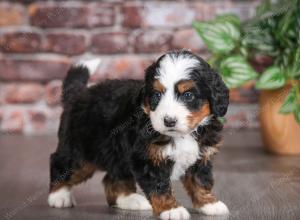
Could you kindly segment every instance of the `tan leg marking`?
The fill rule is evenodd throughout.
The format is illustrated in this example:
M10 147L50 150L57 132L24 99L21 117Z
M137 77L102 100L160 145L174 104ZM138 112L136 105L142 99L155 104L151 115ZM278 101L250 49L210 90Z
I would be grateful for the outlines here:
M164 211L169 210L173 208L177 208L179 206L175 198L172 194L164 194L160 195L156 194L154 194L150 196L150 200L153 210L154 214L158 215L162 213Z
M213 203L217 201L216 197L212 194L210 189L206 189L198 184L193 177L194 176L186 176L182 181L186 190L187 190L188 195L190 196L193 204L195 208L199 208L206 204L211 203Z
M69 181L64 181L60 182L58 179L57 181L50 184L50 192L54 192L63 187L69 187L69 188L86 180L92 177L97 168L96 166L88 162L83 162L82 166L79 169L71 171L72 173L71 177ZM63 175L67 175L67 172L66 174Z

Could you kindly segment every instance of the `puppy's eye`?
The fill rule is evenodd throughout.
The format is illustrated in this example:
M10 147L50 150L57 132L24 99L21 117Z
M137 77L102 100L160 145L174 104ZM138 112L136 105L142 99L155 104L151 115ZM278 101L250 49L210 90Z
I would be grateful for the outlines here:
M155 91L152 96L152 99L154 103L158 103L159 102L162 95L161 92Z
M194 100L195 96L192 92L186 92L182 94L182 100L186 102L190 102Z

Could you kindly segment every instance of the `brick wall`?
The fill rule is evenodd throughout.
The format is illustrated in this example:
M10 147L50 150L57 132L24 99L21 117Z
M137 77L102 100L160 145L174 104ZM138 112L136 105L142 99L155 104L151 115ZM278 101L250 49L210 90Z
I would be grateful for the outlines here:
M0 133L10 133L43 134L56 132L61 111L60 103L61 81L71 63L83 56L97 56L103 59L93 81L117 78L129 78L142 79L144 68L163 52L176 48L188 48L206 58L209 56L203 43L191 26L193 20L210 20L218 14L229 12L234 12L240 15L244 20L254 15L255 7L259 1L234 1L226 0L220 1L196 0L192 1L174 0L164 1L154 0L124 1L120 0L92 1L49 1L16 0L14 1L0 1ZM231 92L232 103L228 116L227 128L241 128L254 129L258 127L257 118L257 92L253 90L253 85L249 84L243 88Z

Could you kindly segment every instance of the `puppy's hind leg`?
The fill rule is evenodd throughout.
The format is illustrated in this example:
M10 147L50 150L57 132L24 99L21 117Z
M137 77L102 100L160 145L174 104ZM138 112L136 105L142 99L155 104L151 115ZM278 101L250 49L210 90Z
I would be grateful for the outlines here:
M144 196L137 193L136 192L136 185L133 177L123 178L119 178L113 177L108 174L104 177L103 182L104 185L107 201L110 206L113 206L121 209L132 210L150 210L153 208L152 207L149 202Z
M49 206L57 208L67 208L76 205L76 203L71 191L72 186L80 183L86 180L91 177L96 169L95 165L85 162L79 162L75 163L69 156L67 156L60 152L56 152L51 155L50 164L50 192L48 198L48 202Z

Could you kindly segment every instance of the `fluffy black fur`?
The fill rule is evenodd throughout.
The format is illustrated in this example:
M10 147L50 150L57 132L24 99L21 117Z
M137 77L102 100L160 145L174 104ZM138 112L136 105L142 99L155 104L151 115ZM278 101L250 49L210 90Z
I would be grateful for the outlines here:
M169 159L157 164L153 163L148 154L147 147L161 138L161 134L153 130L149 117L142 108L151 97L152 93L152 84L160 58L146 70L146 76L145 81L127 80L110 80L88 88L86 86L89 76L88 69L84 67L72 67L69 71L63 85L63 93L62 97L64 109L59 130L59 142L56 152L51 155L51 188L55 184L70 181L72 174L81 167L85 161L95 165L99 169L107 172L108 176L115 181L133 179L140 185L148 198L154 193L161 194L171 192L170 176L172 171L173 162ZM222 124L216 119L226 113L228 102L228 90L221 79L218 73L214 72L206 62L199 58L201 65L193 70L192 75L202 89L201 94L209 101L214 116L209 124L198 128L195 137L199 142L206 146L213 146L219 143ZM202 185L209 186L213 184L212 175L212 164L197 163L188 169L187 174L195 176ZM191 56L195 56L188 52L184 52ZM175 54L180 52L172 52Z

